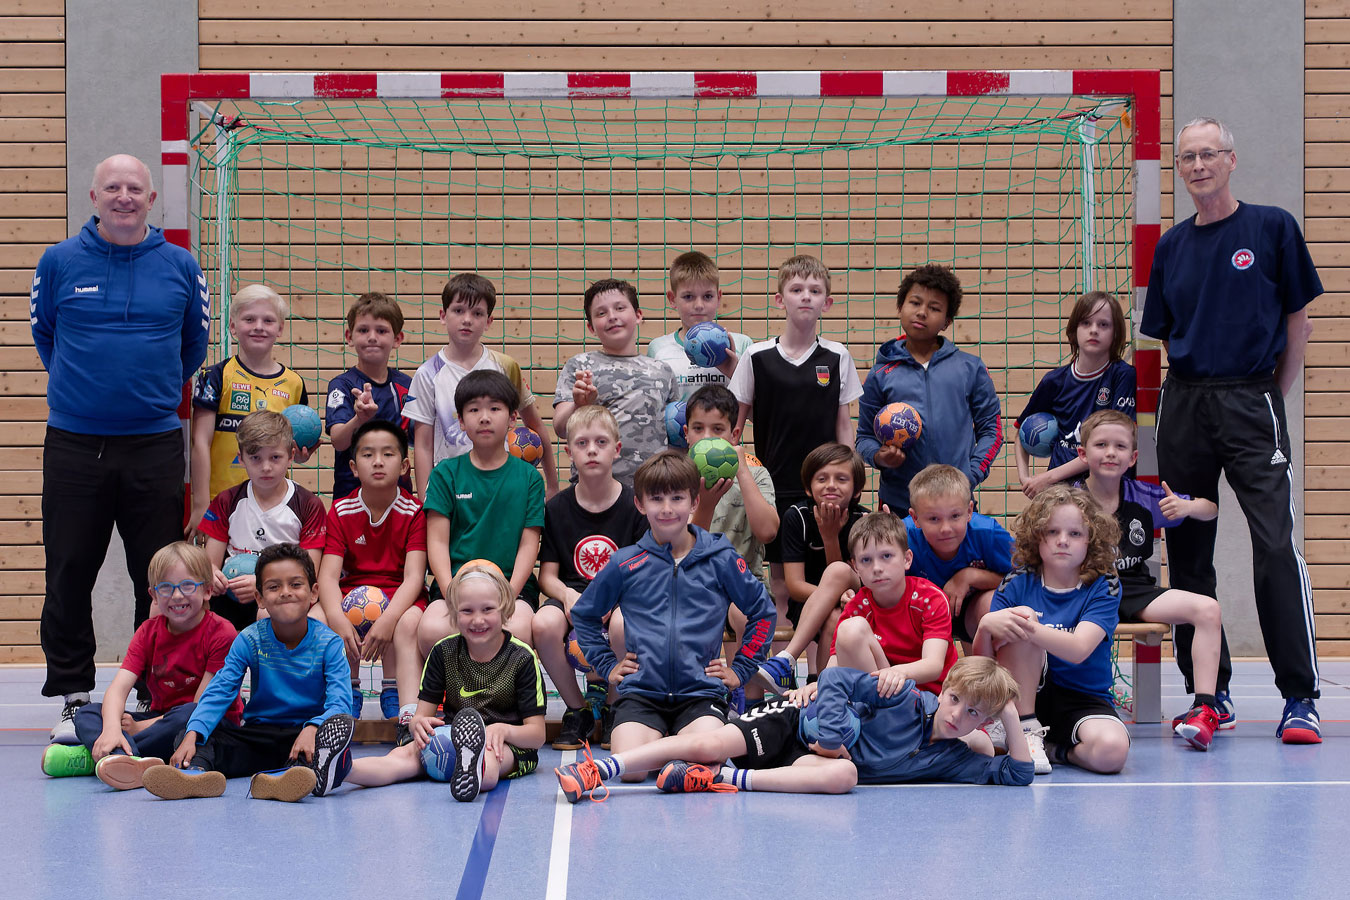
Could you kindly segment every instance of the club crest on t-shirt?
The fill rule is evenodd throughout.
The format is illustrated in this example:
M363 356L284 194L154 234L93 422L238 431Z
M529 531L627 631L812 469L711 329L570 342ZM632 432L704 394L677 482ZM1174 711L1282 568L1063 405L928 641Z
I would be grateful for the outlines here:
M830 384L831 376L830 370L828 366L815 366L817 384L825 388Z
M1130 523L1128 537L1131 543L1135 546L1143 546L1146 538L1146 534L1142 524L1138 519L1132 519Z
M1231 258L1231 262L1234 268L1238 270L1245 270L1252 266L1255 260L1254 252L1249 249L1244 248L1236 251Z
M573 563L575 570L588 581L593 580L601 569L606 565L614 551L618 549L616 543L606 535L598 534L585 537L575 545Z

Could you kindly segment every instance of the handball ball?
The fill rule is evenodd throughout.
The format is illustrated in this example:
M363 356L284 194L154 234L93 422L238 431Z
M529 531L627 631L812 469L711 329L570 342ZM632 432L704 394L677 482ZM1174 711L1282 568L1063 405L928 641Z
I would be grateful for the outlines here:
M684 349L687 356L693 365L708 368L715 367L724 363L731 347L731 340L729 334L721 325L711 321L697 323L686 331Z
M809 745L819 740L820 734L819 723L816 713L818 706L813 703L802 709L799 725L803 741ZM846 704L845 708L847 712L847 723L843 737L843 746L850 749L856 742L860 734L861 723L860 718L852 704Z
M535 431L524 425L517 425L509 430L506 439L506 445L510 454L536 466L540 465L543 455L542 439Z
M430 779L441 782L448 782L453 774L455 759L455 752L452 740L452 725L446 724L435 728L426 745L420 752L421 762Z
M231 579L241 576L254 574L256 568L257 556L251 553L240 553L225 560L221 570L227 579Z
M1030 455L1041 458L1049 457L1059 434L1058 422L1051 413L1037 412L1028 416L1020 423L1018 431L1020 442Z
M896 402L887 405L878 412L873 421L874 433L882 444L908 451L922 435L923 425L918 412L912 405L904 402Z
M591 673L592 668L585 658L579 646L575 630L571 630L568 635L565 648L568 659L573 668L582 673Z
M686 423L686 402L682 400L669 403L665 408L665 426L668 443L671 447L683 449L688 446L684 431Z
M350 623L354 626L358 635L364 637L372 625L381 615L388 603L388 599L382 590L376 587L363 585L353 589L342 599L342 611Z
M284 409L283 413L291 424L295 443L302 449L311 449L319 445L322 430L320 419L317 413L307 405L295 404Z
M689 454L703 478L705 486L711 488L719 479L735 477L739 466L739 461L735 448L724 439L715 437L701 439L690 449Z

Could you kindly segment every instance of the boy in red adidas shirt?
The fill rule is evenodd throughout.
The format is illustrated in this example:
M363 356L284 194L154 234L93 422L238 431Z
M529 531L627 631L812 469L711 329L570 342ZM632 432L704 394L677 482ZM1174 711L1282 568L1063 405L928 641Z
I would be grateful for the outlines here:
M891 697L910 679L921 689L939 695L944 677L957 658L952 640L950 611L943 591L929 581L904 574L913 556L908 548L905 525L899 517L886 511L865 515L852 529L849 539L851 563L864 587L848 599L834 634L829 663L875 674L880 697ZM816 686L810 683L800 693L804 702L814 698Z
M398 483L409 470L407 435L397 424L373 418L357 428L353 436L351 467L361 486L346 497L336 500L328 513L326 542L318 574L319 597L332 628L344 641L355 684L360 660L382 659L381 712L387 719L399 714L402 699L410 712L415 709L422 665L416 644L416 630L426 603L426 531L424 514L416 498ZM388 598L387 606L362 638L341 610L343 595L359 586L378 587ZM354 715L359 716L358 685L354 689Z

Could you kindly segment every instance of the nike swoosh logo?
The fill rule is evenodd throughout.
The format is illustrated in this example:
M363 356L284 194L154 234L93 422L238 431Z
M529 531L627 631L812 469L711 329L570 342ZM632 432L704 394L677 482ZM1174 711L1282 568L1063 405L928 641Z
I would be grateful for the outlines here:
M466 691L462 686L459 690L459 696L462 698L469 698L479 694L484 693L487 689L482 689L474 691Z

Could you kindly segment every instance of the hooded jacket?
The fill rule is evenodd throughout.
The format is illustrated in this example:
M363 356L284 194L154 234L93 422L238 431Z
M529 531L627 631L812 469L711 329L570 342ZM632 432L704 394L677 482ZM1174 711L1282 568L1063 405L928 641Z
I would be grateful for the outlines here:
M936 463L952 465L966 473L973 487L985 480L1003 442L999 399L984 363L977 356L957 349L951 341L944 338L925 367L912 357L904 337L887 341L878 350L875 364L867 376L860 401L856 448L869 465L875 465L874 458L881 445L876 437L873 424L876 414L887 404L902 401L911 404L918 412L924 428L900 468L881 468L880 501L902 516L910 508L908 482L925 466Z
M726 685L704 672L707 664L720 656L728 606L734 604L747 616L743 643L731 667L746 685L772 642L776 613L765 588L725 538L691 525L695 538L694 546L677 567L668 544L660 544L649 532L636 544L616 551L574 605L571 616L582 651L598 675L606 679L618 661L602 634L601 619L616 607L622 608L626 650L635 654L640 668L622 679L617 691L670 703L695 697L725 697Z
M209 294L203 271L189 252L166 241L162 230L150 225L145 240L130 246L110 244L98 233L96 216L92 216L77 235L48 248L39 261L30 295L30 321L35 345L48 375L49 426L81 434L106 435L154 434L180 428L178 411L184 388L206 356L210 316Z

